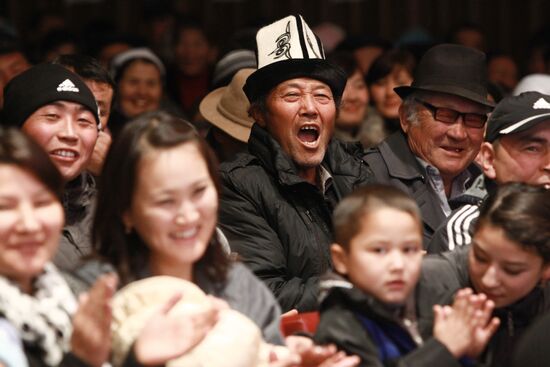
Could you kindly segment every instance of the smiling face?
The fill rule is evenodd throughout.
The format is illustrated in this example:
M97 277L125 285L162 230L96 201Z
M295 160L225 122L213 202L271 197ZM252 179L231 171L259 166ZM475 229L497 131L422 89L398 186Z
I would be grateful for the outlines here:
M400 86L409 86L412 82L412 77L407 69L401 66L396 66L389 74L373 83L370 87L371 98L376 109L383 118L392 119L397 119L399 116L399 108L401 104L401 98L395 93L394 88Z
M138 166L136 187L132 197L131 208L125 212L123 219L126 226L134 229L151 250L150 263L151 269L156 275L171 274L175 268L179 274L186 273L185 278L191 277L193 264L202 257L208 245L216 224L218 203L217 191L210 175L205 161L194 143L185 143L176 147L151 151L146 154Z
M525 131L513 134L500 136L497 142L492 144L484 141L481 149L482 165L485 175L501 184L507 182L520 182L544 187L550 190L550 120L546 120Z
M304 174L304 176L310 176L322 162L329 142L333 134L336 112L336 105L330 87L325 83L309 78L298 78L285 81L276 86L268 95L266 103L268 112L266 116L255 116L258 123L266 128L273 137L281 146L283 150L295 163Z
M76 178L86 167L93 151L97 139L98 129L94 115L82 105L76 103L64 101L57 101L39 108L23 124L22 130L31 137L48 153L50 158L58 168L66 182Z
M511 305L529 294L542 280L550 278L550 267L543 264L542 257L533 251L529 251L507 237L502 229L485 223L475 234L469 254L469 271L470 279L476 291L487 295L489 299L493 300L497 308Z
M162 95L162 84L161 75L157 67L151 63L137 60L127 67L118 84L119 88L120 106L124 114L128 117L134 117L143 113L156 110L159 108Z
M331 249L336 270L340 273L346 275L350 281L356 287L385 303L392 304L403 304L416 284L420 273L422 254L422 237L419 222L409 213L389 207L383 207L372 212L361 218L361 230L351 239L348 252L339 245L333 245Z
M64 219L62 206L54 194L34 176L16 166L7 164L0 164L0 274L17 282L23 289L28 288L33 278L43 270L45 264L51 259L57 248Z
M446 123L435 120L433 114L425 107L419 104L416 121L409 122L406 118L404 108L400 108L400 121L402 129L406 133L409 146L415 155L434 166L439 170L444 182L450 182L470 165L479 151L484 136L484 128L472 128L464 125L463 117L459 117L453 124ZM442 107L449 108L462 113L470 113L483 114L487 112L486 107L482 105L457 96L433 93L422 97L422 101L426 102L436 107Z
M357 69L348 79L342 97L342 99L338 116L336 123L338 127L351 127L359 125L363 120L365 116L368 102L368 91L361 72Z

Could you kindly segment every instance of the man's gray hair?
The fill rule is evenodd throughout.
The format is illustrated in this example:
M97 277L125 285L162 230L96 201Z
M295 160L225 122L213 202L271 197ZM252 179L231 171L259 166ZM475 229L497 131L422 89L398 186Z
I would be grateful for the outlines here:
M415 92L410 94L403 100L401 109L403 109L404 115L406 121L412 124L416 124L418 121L418 103L416 99L419 93Z

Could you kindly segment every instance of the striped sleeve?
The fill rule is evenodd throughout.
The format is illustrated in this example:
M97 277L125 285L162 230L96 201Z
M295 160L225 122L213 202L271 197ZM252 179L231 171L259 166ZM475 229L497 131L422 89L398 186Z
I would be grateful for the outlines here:
M446 227L448 242L448 249L451 251L458 247L470 244L471 240L471 227L479 215L479 207L476 205L471 205L469 204L462 207L452 215L447 222Z

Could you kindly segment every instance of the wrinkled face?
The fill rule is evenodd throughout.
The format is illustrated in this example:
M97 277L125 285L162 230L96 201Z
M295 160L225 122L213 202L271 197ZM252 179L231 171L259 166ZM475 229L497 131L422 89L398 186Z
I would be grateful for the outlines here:
M395 93L394 88L400 86L409 86L412 82L412 77L405 68L396 66L389 74L373 83L370 87L371 98L376 109L383 118L390 119L397 119L399 116L399 108L401 104L401 98Z
M413 122L406 121L403 110L400 108L400 125L407 135L407 141L413 153L420 158L436 167L440 172L443 179L449 181L464 171L477 155L484 136L484 128L473 128L465 126L461 115L453 125L435 120L433 114L426 107L418 105L417 121ZM486 107L477 103L455 96L444 94L434 94L422 97L422 100L436 107L442 107L449 108L462 113L486 114Z
M338 117L336 122L337 126L346 127L358 126L363 120L365 116L368 102L368 91L361 72L358 70L348 78L343 94Z
M481 149L482 165L484 172L489 178L494 179L499 183L512 182L520 182L544 187L550 190L550 120L538 124L530 129L519 133L507 135L502 135L495 144L484 142Z
M176 147L152 151L145 156L138 166L137 181L130 208L124 215L123 219L126 226L134 229L140 236L151 250L150 264L152 269L162 273L164 269L176 268L187 269L191 272L192 265L202 257L207 247L216 225L218 202L217 191L207 169L207 164L194 143L186 143Z
M198 29L185 29L180 31L180 37L175 49L175 54L178 66L183 73L188 76L195 76L205 71L210 64L211 48L206 36Z
M60 171L66 183L75 178L84 171L92 154L98 134L98 128L93 114L83 106L77 103L62 101L57 101L37 109L25 122L21 129L31 137L49 154L50 158Z
M333 134L336 112L336 105L331 90L327 84L310 78L297 78L282 82L272 90L267 98L267 106L268 112L267 116L260 117L259 124L267 128L269 132L280 145L285 153L302 169L314 168L320 165L324 157L327 146Z
M21 284L29 281L43 270L44 266L53 256L57 248L64 219L62 206L54 194L42 183L30 173L14 165L6 164L0 164L0 274Z
M541 280L550 278L549 265L543 266L543 259L537 254L524 248L518 243L509 239L501 228L486 224L475 233L469 253L469 271L470 279L476 291L487 295L489 299L493 300L497 308L510 305L520 300L532 291Z
M111 111L112 101L114 92L110 85L106 83L103 83L90 80L85 80L86 85L90 88L95 98L99 108L99 115L102 127L105 128L107 125Z
M384 207L366 215L361 220L361 228L358 234L351 240L348 251L341 249L337 255L333 246L333 258L336 270L340 273L345 274L354 285L382 302L390 304L403 304L416 285L420 272L422 256L422 237L420 224L408 213L392 208Z
M159 108L162 95L162 82L160 72L156 66L150 63L137 60L127 67L119 82L119 88L120 106L124 114L128 117L135 117L145 112L153 111Z

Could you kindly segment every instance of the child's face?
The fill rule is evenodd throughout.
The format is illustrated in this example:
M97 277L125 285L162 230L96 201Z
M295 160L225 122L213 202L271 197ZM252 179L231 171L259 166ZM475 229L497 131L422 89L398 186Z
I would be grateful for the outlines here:
M333 258L336 270L347 277L356 287L385 303L392 304L403 304L416 285L420 272L422 256L422 237L419 223L409 213L391 208L382 208L370 213L361 219L361 229L351 241L347 251L337 244L332 247Z
M523 298L535 288L541 280L550 278L550 266L544 265L541 257L536 253L523 248L520 244L507 238L504 232L501 228L490 225L484 225L475 233L469 253L469 273L472 284L477 292L484 293L495 302L496 308L507 306Z

